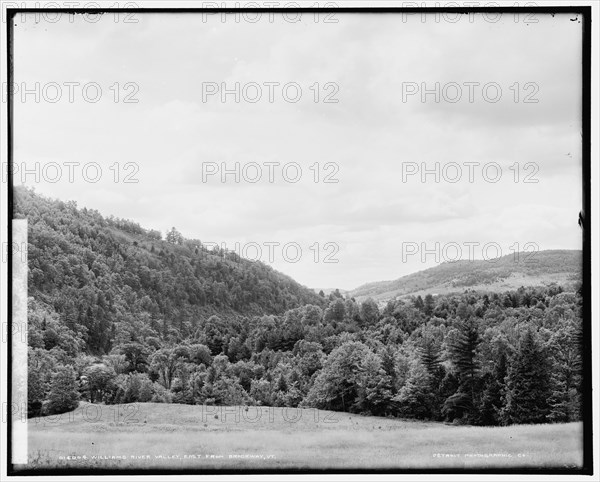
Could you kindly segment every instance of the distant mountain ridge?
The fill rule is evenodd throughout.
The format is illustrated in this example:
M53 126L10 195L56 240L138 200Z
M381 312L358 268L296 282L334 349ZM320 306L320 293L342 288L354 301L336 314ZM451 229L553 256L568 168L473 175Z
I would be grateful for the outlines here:
M515 253L493 260L465 260L443 263L435 267L407 275L395 280L368 283L348 292L348 295L360 301L370 297L378 301L385 301L405 296L430 294L445 294L453 292L461 292L467 289L495 292L517 289L521 286L544 286L554 283L566 286L573 286L581 282L582 262L582 250L547 250L534 253Z

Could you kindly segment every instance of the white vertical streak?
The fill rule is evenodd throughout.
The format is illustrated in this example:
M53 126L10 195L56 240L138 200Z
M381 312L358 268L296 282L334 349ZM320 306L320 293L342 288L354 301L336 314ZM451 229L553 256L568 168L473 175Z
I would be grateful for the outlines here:
M27 309L28 291L27 276L28 272L27 265L27 219L16 219L12 221L13 230L12 251L12 321L11 326L12 342L12 398L11 402L12 438L12 464L26 464L28 459L27 408L27 379L28 375L27 364L28 360L27 353L27 332L28 324Z

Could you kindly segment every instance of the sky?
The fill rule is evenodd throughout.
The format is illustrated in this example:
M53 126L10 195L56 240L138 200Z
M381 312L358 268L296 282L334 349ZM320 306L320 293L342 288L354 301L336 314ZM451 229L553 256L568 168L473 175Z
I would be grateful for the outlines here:
M100 17L18 15L14 20L14 155L15 183L34 186L37 192L134 221L163 233L174 226L186 237L225 247L269 264L311 288L353 289L367 282L389 280L454 259L488 259L522 250L581 249L581 235L576 219L581 206L581 23L572 15L535 15L535 24L506 14L499 18L471 15L460 18L395 14L340 14L327 18L304 13L300 19L264 14L259 18L194 14L133 14L106 14Z

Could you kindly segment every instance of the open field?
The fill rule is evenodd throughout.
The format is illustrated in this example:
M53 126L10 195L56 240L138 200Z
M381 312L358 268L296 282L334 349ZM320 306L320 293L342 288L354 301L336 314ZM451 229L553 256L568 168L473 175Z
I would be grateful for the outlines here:
M29 464L21 468L182 469L318 469L333 468L362 469L549 467L574 468L582 465L582 424L529 425L505 427L469 427L322 411L263 407L218 407L144 403L129 405L81 405L76 411L58 416L29 419Z

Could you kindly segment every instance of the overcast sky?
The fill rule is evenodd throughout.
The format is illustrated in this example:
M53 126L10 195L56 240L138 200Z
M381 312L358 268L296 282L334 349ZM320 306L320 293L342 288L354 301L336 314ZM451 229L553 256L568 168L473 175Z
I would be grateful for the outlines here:
M432 16L403 18L398 14L336 14L331 24L306 13L299 22L264 15L258 21L196 14L136 14L130 24L110 13L99 19L63 15L58 21L18 15L14 22L14 69L17 88L14 109L14 160L18 167L57 162L63 173L58 183L47 182L57 172L48 168L38 183L30 174L24 184L35 186L38 192L139 222L142 226L163 231L174 226L186 237L225 245L232 250L239 241L250 257L257 257L249 242L263 245L262 260L269 262L268 242L274 242L272 266L310 287L352 289L366 282L393 279L436 264L434 256L406 256L407 243L435 250L435 243L457 243L468 257L467 243L477 243L473 257L481 259L484 243L498 243L505 256L515 244L535 243L541 249L579 249L582 241L576 218L581 205L581 24L571 15L536 15L537 23L526 23L507 14L495 22L478 15L452 23ZM255 183L212 175L204 183L203 172L224 162L231 169L253 162L262 167L262 180ZM432 174L423 181L419 173L403 178L402 172L422 165L433 169L437 162L447 176L436 183ZM81 165L100 164L103 173L97 183L84 182ZM210 87L233 89L240 82L240 103L230 93L223 102L219 93L202 98ZM439 103L433 93L421 98L422 84L431 89L440 82ZM462 170L461 180L451 183L457 172L447 164L454 161ZM34 89L39 81L39 103L33 93L22 97L23 88ZM72 184L68 178L68 162L78 162ZM296 177L293 162L301 166L302 173L297 183L284 181ZM494 162L503 168L498 182L485 181L497 175ZM249 82L260 85L263 97L253 104L257 91ZM296 255L293 242L303 250L298 262L290 262ZM272 103L267 82L276 82ZM254 178L257 170L247 166L246 176ZM269 182L269 162L273 165L274 182ZM128 173L139 183L122 182ZM473 161L473 180L469 183L469 164ZM315 182L315 163L319 163L319 182ZM323 183L326 174L338 183ZM519 182L515 182L515 162L519 169ZM113 182L118 161L119 182ZM86 174L93 179L96 170L89 168ZM137 163L136 173L125 163Z

